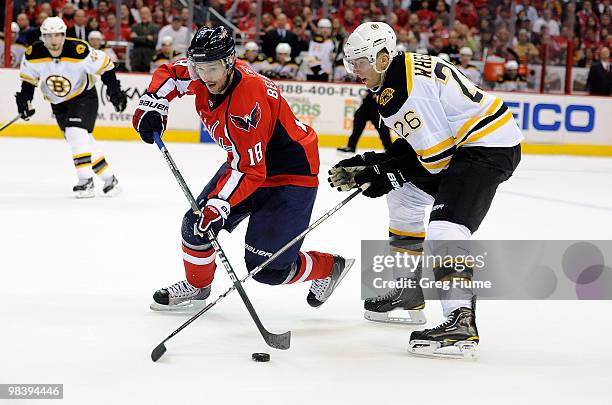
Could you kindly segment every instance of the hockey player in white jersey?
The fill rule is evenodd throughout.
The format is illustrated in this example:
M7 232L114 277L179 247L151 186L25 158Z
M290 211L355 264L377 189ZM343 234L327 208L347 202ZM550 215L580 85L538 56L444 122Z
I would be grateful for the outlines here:
M104 52L91 48L85 41L66 37L66 25L60 17L48 17L41 26L41 41L37 41L28 48L20 69L20 77L22 81L21 91L15 95L18 110L22 119L27 120L36 112L31 106L35 87L39 85L46 100L50 101L55 118L71 149L78 179L73 191L77 198L95 197L93 177L96 173L103 181L103 191L105 195L114 195L120 191L117 179L97 146L92 134L97 116L98 102L95 86L96 76L101 74L102 82L107 86L107 95L117 112L123 112L127 105L127 97L115 75L113 62Z
M523 137L508 108L501 99L479 89L451 64L433 56L398 52L396 48L396 37L391 27L381 21L361 24L349 37L344 48L346 69L378 95L378 109L384 123L400 136L385 153L368 153L341 161L330 172L330 184L344 191L369 182L371 186L362 193L371 198L387 194L390 220L389 230L393 245L419 254L422 240L467 240L478 229L491 204L498 185L511 176L520 160L520 143ZM439 291L446 322L432 329L411 333L409 352L422 355L443 355L438 349L454 345L461 350L455 354L462 356L474 354L479 338L475 320L475 296L470 288L454 288ZM418 313L424 306L422 291L417 281L416 288L395 289L382 296L365 300L366 318L374 320L395 321L394 310L402 309ZM434 268L435 280L471 279L473 271L465 266L451 265ZM433 206L427 230L424 225L425 212L428 206ZM418 270L402 278L421 278ZM418 315L413 323L424 323L424 317ZM437 254L435 243L430 254Z

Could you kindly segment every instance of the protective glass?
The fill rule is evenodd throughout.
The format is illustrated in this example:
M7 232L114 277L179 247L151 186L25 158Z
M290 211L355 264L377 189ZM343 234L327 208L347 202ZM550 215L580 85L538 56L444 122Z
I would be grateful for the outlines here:
M364 72L368 70L371 66L370 62L369 62L368 58L360 58L353 60L349 60L346 56L343 61L345 68L348 72L352 74L356 74Z
M218 81L223 78L223 75L226 69L224 63L220 60L215 61L199 63L194 64L195 69L200 78L204 81Z

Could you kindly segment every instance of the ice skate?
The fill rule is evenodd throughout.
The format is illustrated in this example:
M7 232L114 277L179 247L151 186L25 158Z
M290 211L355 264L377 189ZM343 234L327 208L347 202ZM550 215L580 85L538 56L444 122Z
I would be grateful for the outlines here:
M345 155L353 155L356 153L356 149L348 146L344 146L346 147L337 148L337 152L340 154Z
M73 192L75 193L75 197L80 199L81 198L90 198L95 197L95 193L94 184L93 178L86 179L80 179L77 184L73 188Z
M445 322L435 328L412 332L409 345L408 352L414 355L429 357L458 358L476 359L478 357L477 346L479 339L478 333L475 321L475 310L472 308L461 307L453 311Z
M193 287L188 281L184 280L165 288L156 291L153 296L154 302L150 305L150 309L156 311L170 311L192 309L198 309L203 308L206 304L206 300L209 296L211 291L211 287L199 288Z
M313 280L307 298L308 304L313 307L319 307L325 302L326 302L353 265L356 259L346 259L338 255L334 255L334 261L331 275L323 279Z
M111 197L116 195L120 193L122 190L118 183L118 182L117 178L113 175L112 177L105 181L104 185L103 186L103 193L107 196Z
M416 325L422 325L426 323L426 318L424 313L425 303L422 289L416 280L417 279L399 278L395 280L403 286L396 288L379 297L369 298L364 301L365 319L378 322L407 324Z

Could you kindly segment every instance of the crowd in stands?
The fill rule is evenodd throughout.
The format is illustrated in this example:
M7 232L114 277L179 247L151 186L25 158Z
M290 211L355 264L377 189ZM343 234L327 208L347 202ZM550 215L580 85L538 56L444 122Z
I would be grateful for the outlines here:
M117 38L114 0L14 0L18 44L30 44L40 36L38 28L46 16L61 16L69 28L68 35L88 40L91 33L103 42L120 40L130 42L130 71L147 72L154 66L184 54L191 34L201 25L214 26L228 21L244 34L252 61L256 60L257 70L275 77L308 80L351 80L344 75L341 62L343 41L360 23L368 21L388 21L397 32L399 48L407 51L426 53L433 55L446 54L451 62L459 63L462 48L468 48L476 61L492 55L520 64L541 64L544 57L547 65L566 65L568 44L572 42L573 48L569 58L574 66L589 67L599 60L602 50L612 46L612 0L578 0L575 8L570 0L390 0L391 10L385 8L387 1L359 0L262 0L260 32L257 36L257 2L250 0L195 0L192 26L188 27L190 16L184 2L173 0L123 0L119 11L121 27ZM250 43L258 37L260 43Z

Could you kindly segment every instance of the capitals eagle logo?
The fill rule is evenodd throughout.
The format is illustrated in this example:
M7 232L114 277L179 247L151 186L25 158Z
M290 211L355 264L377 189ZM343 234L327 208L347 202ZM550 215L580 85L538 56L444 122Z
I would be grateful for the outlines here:
M231 121L236 127L244 131L249 132L251 127L254 129L256 129L262 115L261 108L258 102L257 102L252 110L249 114L242 116L243 117L230 114Z

